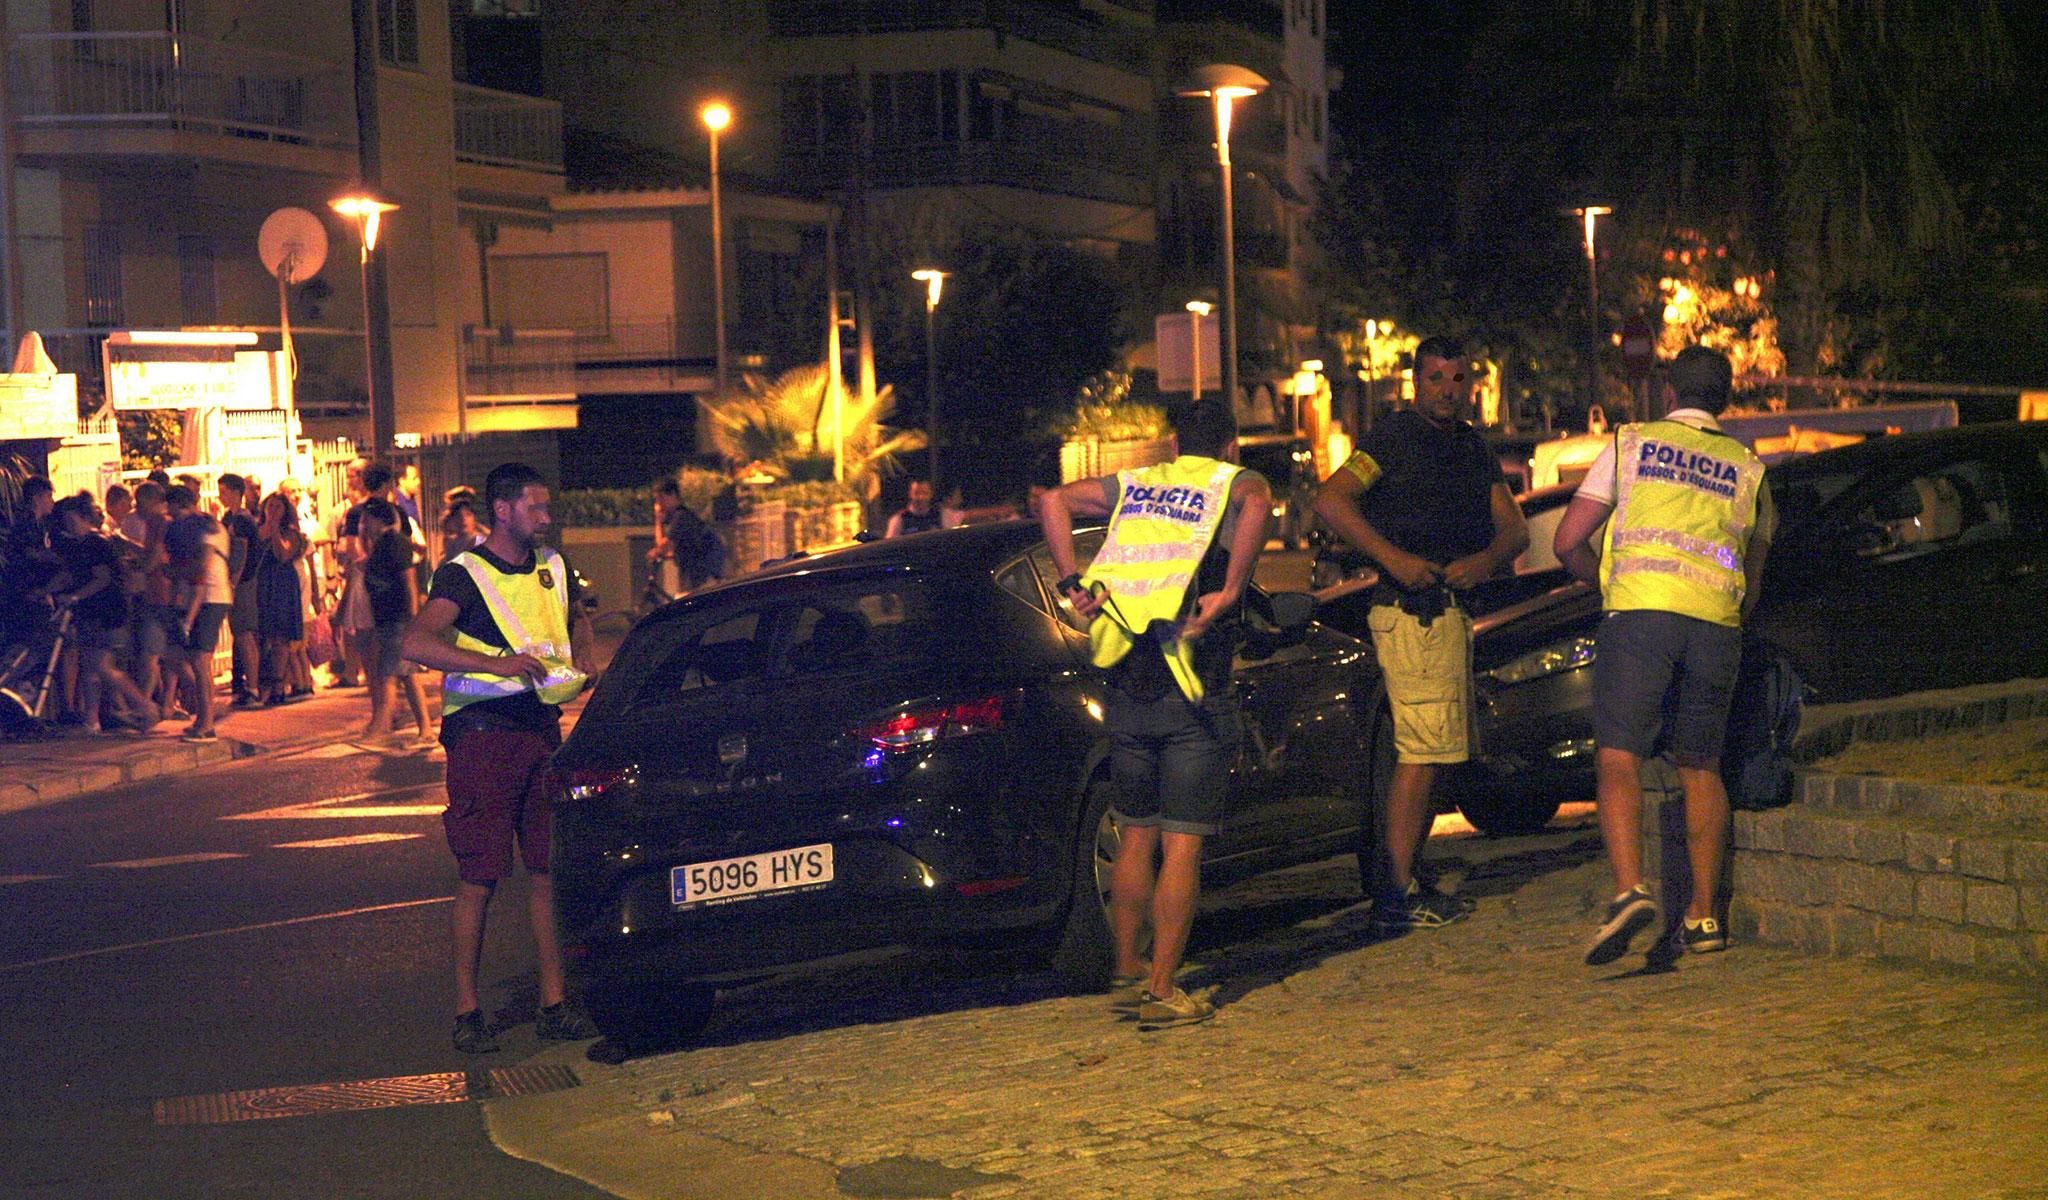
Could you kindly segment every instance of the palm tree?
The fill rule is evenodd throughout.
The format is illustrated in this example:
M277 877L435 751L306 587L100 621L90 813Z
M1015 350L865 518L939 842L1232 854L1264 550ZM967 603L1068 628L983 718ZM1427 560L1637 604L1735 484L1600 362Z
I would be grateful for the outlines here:
M870 404L842 388L843 402L833 405L829 373L824 364L810 364L789 369L776 377L745 373L736 387L700 400L710 419L714 449L730 464L755 464L791 482L821 482L835 479L833 419L843 413L842 478L864 496L875 489L881 474L895 471L897 455L923 447L926 435L920 430L896 430L886 425L896 405L892 386L881 387Z

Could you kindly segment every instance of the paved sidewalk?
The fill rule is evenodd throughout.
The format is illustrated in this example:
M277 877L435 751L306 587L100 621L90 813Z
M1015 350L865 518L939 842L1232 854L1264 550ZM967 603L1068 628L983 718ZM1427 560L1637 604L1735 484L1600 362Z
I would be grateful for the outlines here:
M1453 864L1446 882L1480 902L1469 922L1397 941L1371 942L1351 863L1342 859L1257 880L1213 897L1197 925L1190 987L1213 987L1223 1010L1211 1024L1144 1035L1107 1015L1100 997L1060 997L1042 975L984 977L929 962L749 990L728 999L700 1049L608 1067L585 1061L576 1046L552 1050L536 1061L573 1063L584 1087L487 1104L491 1133L503 1148L629 1197L965 1196L970 1197L1510 1197L1613 1196L2048 1197L2048 996L1996 980L1870 962L1819 959L1748 945L1651 973L1640 958L1588 969L1579 956L1609 882L1586 823L1529 840L1437 839L1431 853Z
M211 743L188 743L179 738L188 720L163 721L148 736L64 737L46 741L0 742L0 813L32 808L168 774L183 773L258 754L351 739L367 719L368 699L364 688L327 689L302 702L270 708L236 709L221 695L216 716L220 739ZM400 700L398 720L410 735L410 717ZM430 714L438 711L437 683L429 687Z

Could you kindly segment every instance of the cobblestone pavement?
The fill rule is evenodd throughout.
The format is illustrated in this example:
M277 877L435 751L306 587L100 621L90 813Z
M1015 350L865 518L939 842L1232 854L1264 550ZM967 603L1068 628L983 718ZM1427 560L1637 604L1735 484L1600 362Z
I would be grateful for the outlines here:
M1446 884L1480 901L1473 919L1441 931L1374 943L1348 858L1270 876L1214 896L1198 921L1188 987L1212 989L1222 1011L1209 1025L1144 1034L1106 1014L1101 997L1061 996L1042 975L982 975L940 962L912 960L730 995L701 1048L606 1068L571 1057L587 1084L574 1092L492 1103L492 1130L502 1146L628 1195L1088 1197L1448 1197L1663 1196L2048 1197L2048 996L2008 982L1865 961L1812 959L1750 945L1652 970L1639 958L1590 969L1578 957L1608 887L1594 832L1584 825L1527 839L1437 839ZM743 1161L741 1185L690 1165Z

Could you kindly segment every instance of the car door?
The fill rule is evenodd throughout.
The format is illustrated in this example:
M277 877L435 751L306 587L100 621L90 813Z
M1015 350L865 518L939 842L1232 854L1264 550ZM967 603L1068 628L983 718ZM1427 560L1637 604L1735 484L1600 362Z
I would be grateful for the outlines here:
M2042 609L2043 536L2038 463L2023 462L2009 443L1986 437L1944 448L1944 453L1889 466L1839 498L1801 546L1783 548L1802 560L1785 566L1794 579L1787 602L1773 604L1766 632L1787 650L1822 700L1848 700L2014 677L2028 672L2015 654L2016 639L2031 643ZM1817 642L1827 648L1824 661L1811 653Z

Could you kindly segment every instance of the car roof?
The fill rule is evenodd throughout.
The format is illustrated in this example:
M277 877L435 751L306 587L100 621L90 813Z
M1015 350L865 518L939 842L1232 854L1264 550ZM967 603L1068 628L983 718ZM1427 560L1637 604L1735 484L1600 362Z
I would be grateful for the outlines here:
M1783 481L1795 481L1811 476L1845 472L1863 474L1927 454L1942 454L1990 447L2016 437L2038 442L2048 449L2048 423L2012 421L1965 425L1939 430L1888 435L1791 459L1769 468L1769 475Z
M909 534L867 542L785 560L694 594L703 595L826 571L911 569L938 569L972 573L992 570L1042 540L1041 526L1035 520L1017 519ZM1076 525L1076 532L1093 527Z

